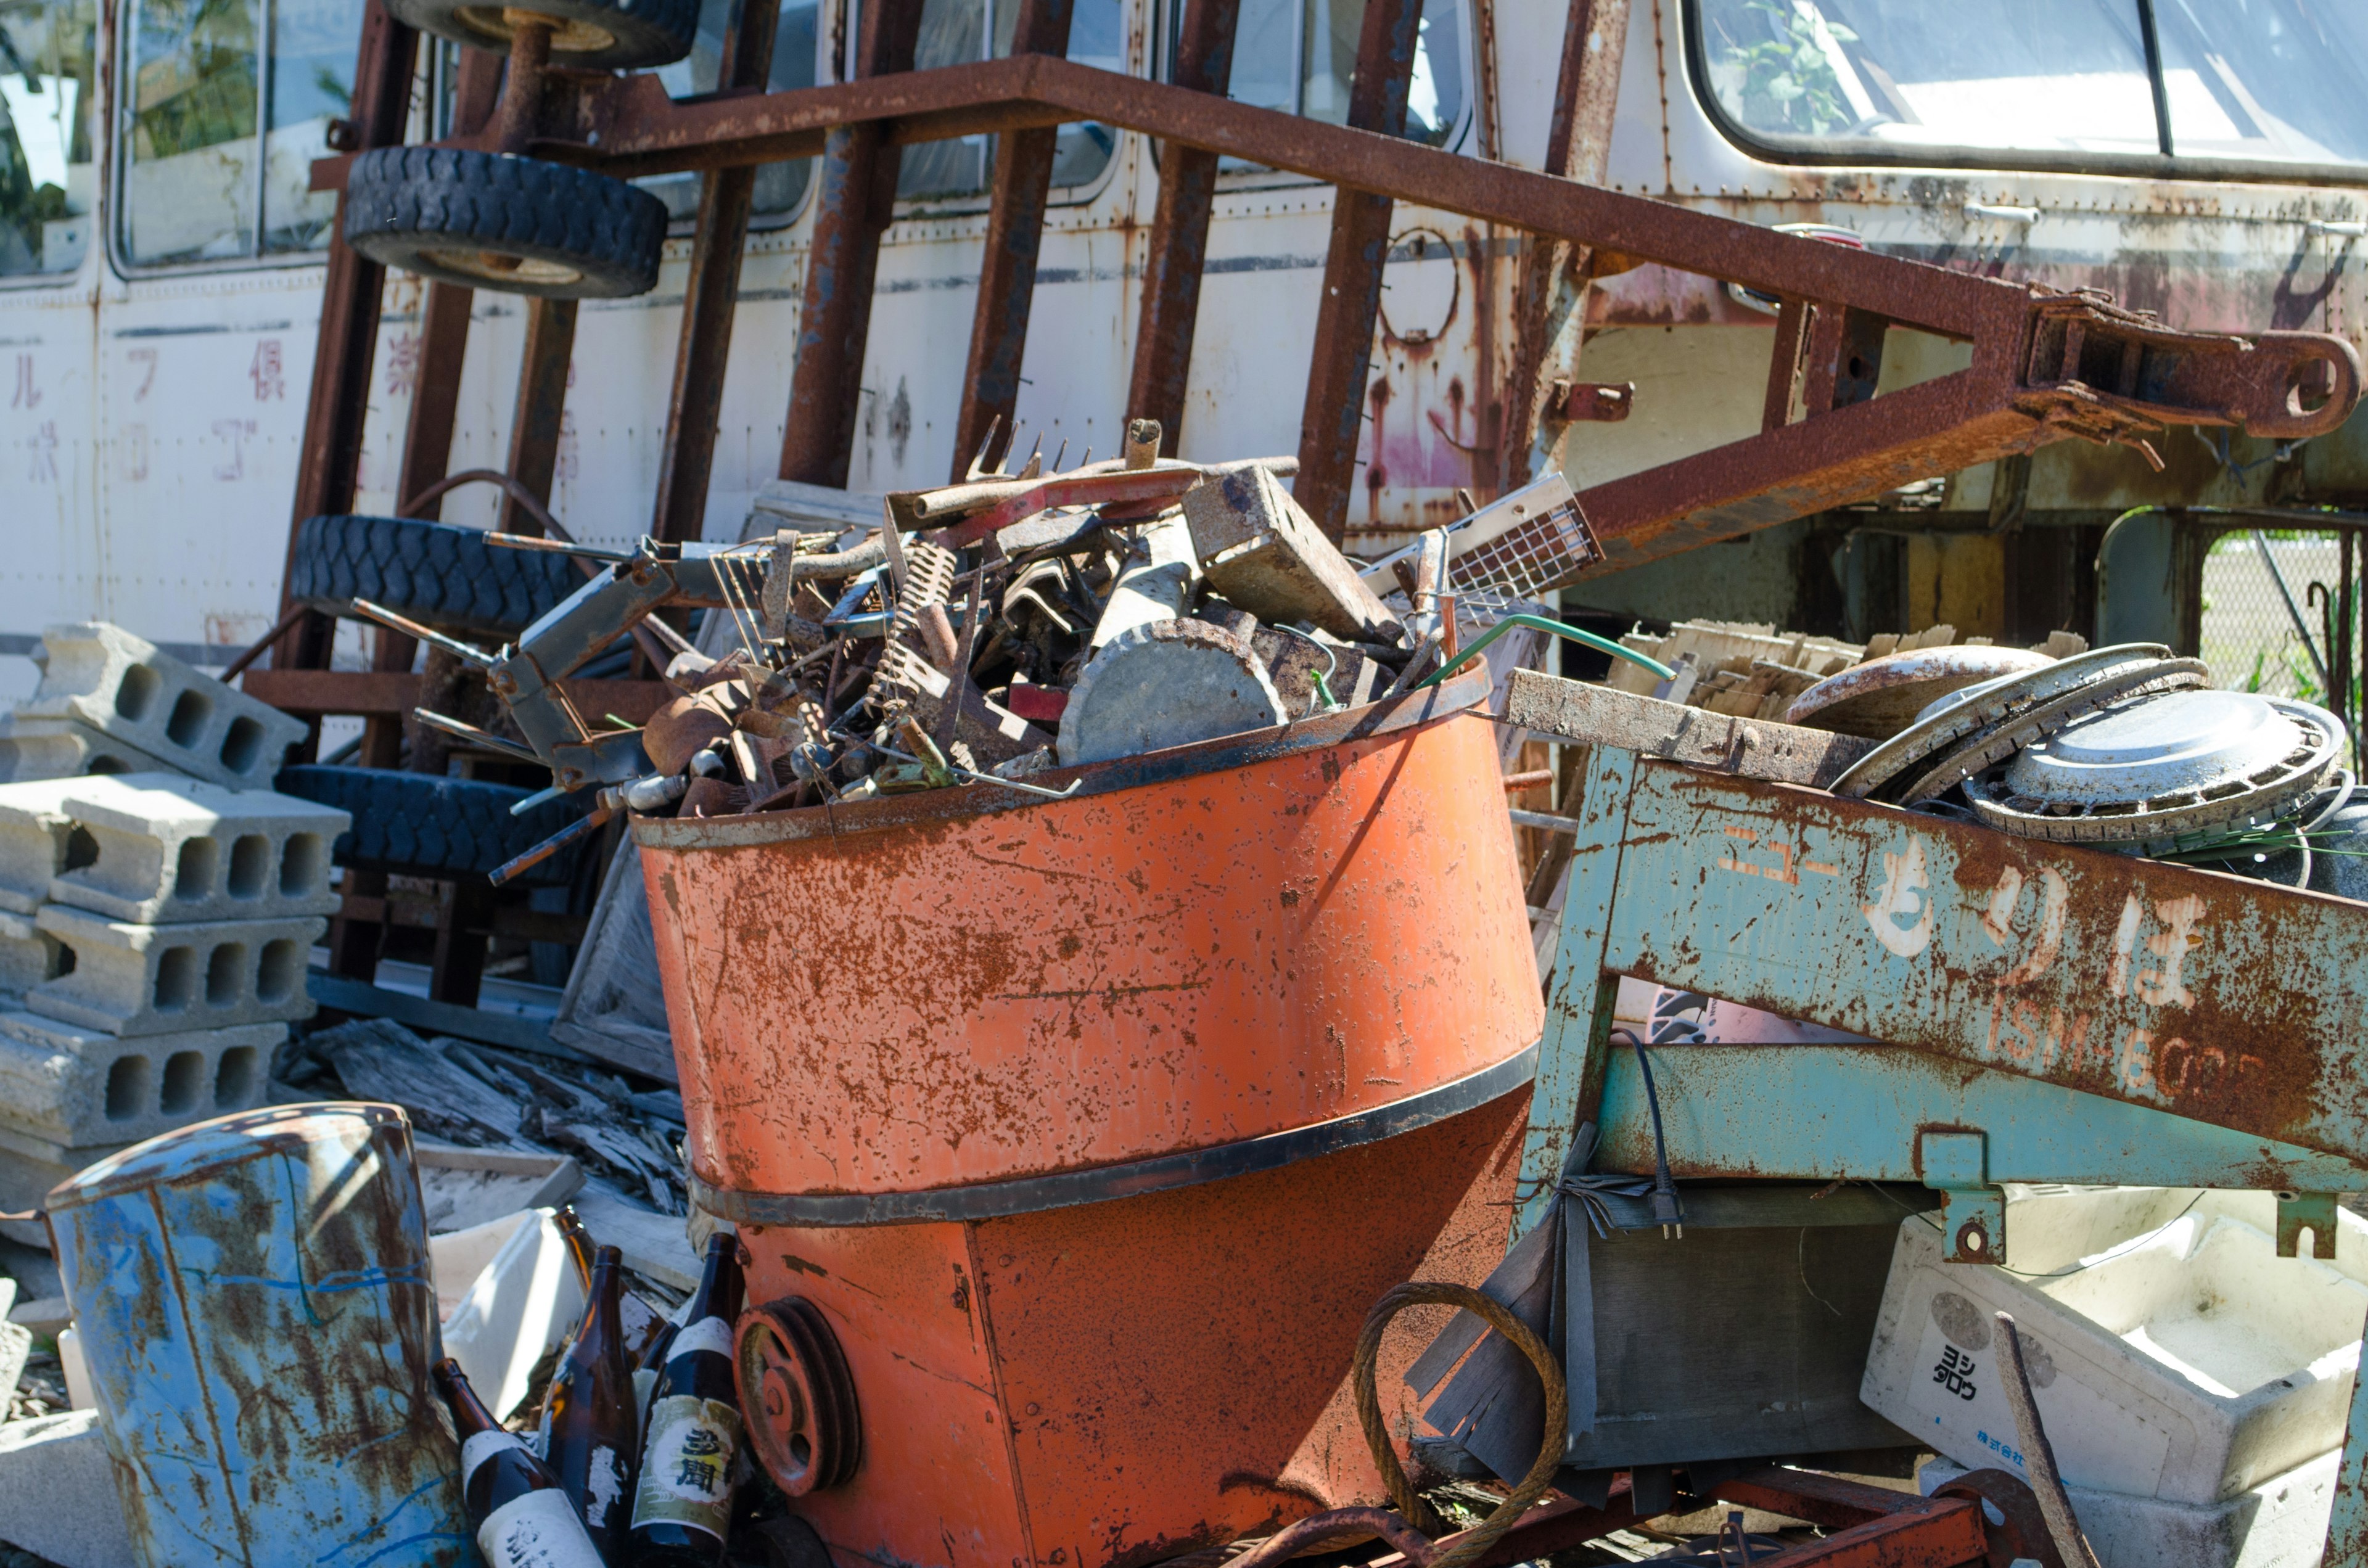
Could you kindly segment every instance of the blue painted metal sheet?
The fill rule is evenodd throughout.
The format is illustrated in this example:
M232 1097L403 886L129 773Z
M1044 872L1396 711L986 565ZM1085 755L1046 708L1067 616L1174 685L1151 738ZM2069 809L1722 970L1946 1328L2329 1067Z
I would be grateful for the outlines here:
M253 1568L453 1568L474 1560L456 1484L457 1453L427 1373L440 1347L424 1216L407 1119L391 1105L338 1104L278 1108L215 1119L133 1147L81 1173L51 1194L49 1212L134 1546L148 1568L220 1563Z

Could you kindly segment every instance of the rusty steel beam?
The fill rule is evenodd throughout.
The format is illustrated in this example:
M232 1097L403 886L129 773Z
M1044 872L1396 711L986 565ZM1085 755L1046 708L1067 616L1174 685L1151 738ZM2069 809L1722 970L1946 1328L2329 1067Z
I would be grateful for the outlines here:
M1012 431L1059 129L1044 125L1003 132L995 144L991 200L979 288L951 457L951 482L960 483L989 430L998 425ZM1065 55L1074 12L1074 0L1021 0L1011 53Z
M1498 457L1500 488L1510 490L1530 482L1541 420L1554 417L1544 406L1549 380L1543 372L1554 343L1583 315L1593 250L1565 240L1530 237L1521 245L1521 270L1516 288L1512 355L1507 374L1505 408ZM1570 0L1543 168L1562 178L1599 186L1605 176L1630 13L1629 0Z
M799 335L779 475L784 479L843 488L848 479L880 245L893 214L902 153L887 137L884 119L841 118L815 126L819 144L788 155L823 154L817 176L817 211L803 284ZM894 97L894 84L919 75L912 70L920 22L921 0L876 0L860 11L856 82L814 90L859 100L867 96ZM769 102L784 95L767 95L746 102Z
M701 538L738 289L757 171L751 165L708 171L702 180L650 534L662 541ZM719 88L731 91L762 90L769 77L781 0L738 0L719 65Z
M296 607L284 587L292 578L298 528L311 516L348 511L352 503L366 426L372 361L380 319L385 268L347 247L342 237L345 199L340 193L330 238L314 361L283 573L282 616ZM357 152L401 142L419 35L392 19L378 0L366 0L354 78L352 126ZM290 665L324 668L329 661L334 622L314 614L300 620L280 647Z
M1317 301L1315 338L1304 399L1294 498L1336 544L1343 540L1356 477L1356 453L1365 415L1365 392L1395 206L1390 197L1340 184L1335 191L1326 264ZM1421 0L1366 0L1348 115L1349 126L1395 139L1404 134L1413 63L1419 38Z
M513 415L507 472L547 506L552 491L563 428L564 403L578 311L577 301L533 298L527 301L527 332ZM540 519L512 498L503 500L498 527L502 531L540 537L543 530Z
M2228 425L2278 439L2322 434L2341 423L2360 399L2360 358L2340 338L2272 332L2251 345L2227 336L2179 333L2099 301L1781 233L1721 217L1038 54L811 89L677 105L646 74L586 82L575 97L575 142L539 141L535 152L632 174L804 155L829 137L872 137L879 144L1084 119L1314 176L1334 184L1631 256L1971 344L1969 368L1882 398L1811 411L1802 420L1590 490L1579 497L1606 549L1594 572L1619 569L2068 437L2137 441L2170 424ZM844 483L875 253L840 232L878 213L849 199L843 160L836 192L826 167L823 222L808 287L784 477ZM1872 337L1843 332L1832 345L1837 355ZM341 177L336 159L315 167L323 186Z
M1172 141L1158 148L1159 184L1146 254L1133 358L1125 409L1130 417L1156 419L1163 429L1162 455L1178 455L1192 347L1219 163L1216 153ZM1171 77L1176 87L1223 97L1228 90L1241 0L1187 0Z

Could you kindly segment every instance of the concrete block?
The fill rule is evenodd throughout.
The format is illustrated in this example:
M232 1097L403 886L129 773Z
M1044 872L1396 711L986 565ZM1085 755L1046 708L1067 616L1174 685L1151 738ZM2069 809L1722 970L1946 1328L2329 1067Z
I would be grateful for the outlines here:
M262 790L242 790L176 775L148 774L78 780L61 792L60 807L72 821L77 863L56 875L47 891L54 901L137 924L165 925L205 920L240 920L332 914L339 904L329 884L331 846L351 825L351 815L339 809Z
M127 1529L114 1467L94 1411L79 1410L0 1426L0 1539L65 1568L120 1568L139 1561Z
M35 656L44 673L36 692L17 710L22 719L74 719L188 774L233 788L268 787L290 746L303 739L304 724L162 652L150 642L108 622L85 622L47 628L43 651Z
M32 916L0 908L0 996L21 995L31 987L56 977L61 971L63 948L54 937L40 930Z
M1281 724L1287 717L1281 698L1247 644L1216 627L1197 619L1174 619L1130 629L1095 655L1074 686L1059 726L1059 759L1067 766L1133 756Z
M1207 478L1186 493L1182 506L1205 583L1231 604L1268 622L1292 624L1306 620L1337 636L1395 645L1404 627L1269 470L1253 464Z
M272 1051L288 1035L284 1023L260 1023L127 1039L75 1028L20 1009L0 1008L0 1122L58 1146L61 1151L141 1140L219 1115L254 1108L263 1102Z
M314 1010L304 983L310 947L325 930L326 922L317 917L198 922L158 927L121 922L53 903L40 911L36 921L74 952L75 963L65 973L27 993L28 1010L120 1036L143 1036L305 1017Z
M49 900L50 881L69 865L72 822L63 800L84 781L78 778L59 778L0 785L0 910L29 915Z
M20 1131L0 1122L0 1209L17 1212L45 1207L48 1194L60 1184L103 1159L132 1146L136 1141L72 1149ZM29 1221L0 1221L0 1237L46 1253L51 1244L45 1224L39 1220Z
M20 712L0 717L0 784L96 775L172 770L172 765L136 746L123 743L77 720L29 718Z

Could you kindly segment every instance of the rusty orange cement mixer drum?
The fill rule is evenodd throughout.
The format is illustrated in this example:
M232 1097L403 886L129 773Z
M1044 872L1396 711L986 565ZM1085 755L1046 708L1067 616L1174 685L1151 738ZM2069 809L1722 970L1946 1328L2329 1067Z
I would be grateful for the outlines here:
M753 1447L845 1568L1128 1568L1348 1502L1383 1500L1348 1393L1351 1348L1366 1312L1388 1287L1415 1276L1478 1283L1502 1256L1543 1007L1479 673L1393 702L1032 780L1076 792L1057 801L986 785L760 816L635 822L688 1117L697 1199L740 1227L750 1288L736 1348ZM1402 1437L1413 1413L1401 1374L1443 1316L1404 1313L1384 1344L1378 1387Z

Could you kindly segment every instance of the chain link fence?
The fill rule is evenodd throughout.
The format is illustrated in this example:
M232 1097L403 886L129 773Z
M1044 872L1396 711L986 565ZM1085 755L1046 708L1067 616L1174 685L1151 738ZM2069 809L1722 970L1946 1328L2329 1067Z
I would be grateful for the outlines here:
M2215 685L2328 706L2329 603L2343 586L2340 537L2333 531L2248 530L2222 534L2209 544L2203 567L2199 654L2210 666Z

